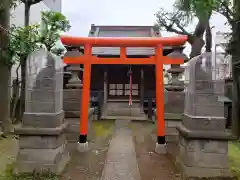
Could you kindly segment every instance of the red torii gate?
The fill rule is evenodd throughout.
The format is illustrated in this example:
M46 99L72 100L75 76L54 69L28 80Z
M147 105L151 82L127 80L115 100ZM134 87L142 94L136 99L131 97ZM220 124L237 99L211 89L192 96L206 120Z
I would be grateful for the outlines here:
M91 67L92 64L129 64L133 65L140 64L150 64L155 65L156 71L156 91L157 129L157 144L165 144L165 133L164 110L164 94L163 71L163 64L183 64L185 59L179 59L175 58L173 59L163 55L163 46L180 46L184 44L187 40L187 36L166 37L134 38L113 38L91 37L80 37L62 36L61 40L64 45L75 46L84 46L84 55L77 57L64 57L64 63L69 64L84 64L83 81L82 100L81 104L80 129L79 143L87 143L88 123L88 112L90 96ZM155 55L147 58L128 58L126 54L126 47L151 47L155 48ZM100 58L92 55L92 47L120 47L120 58Z

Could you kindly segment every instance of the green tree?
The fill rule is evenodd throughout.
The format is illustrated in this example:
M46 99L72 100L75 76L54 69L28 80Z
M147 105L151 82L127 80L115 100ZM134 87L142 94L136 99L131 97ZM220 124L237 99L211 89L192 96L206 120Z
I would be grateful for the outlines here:
M2 124L10 124L9 117L10 92L9 89L11 73L11 67L17 60L20 64L21 68L21 78L22 82L21 91L21 97L19 113L19 118L21 118L24 110L25 88L25 78L26 60L29 54L30 53L40 48L40 45L45 45L48 50L59 55L65 50L55 47L55 42L58 40L61 33L66 31L70 29L69 21L60 13L50 11L42 13L43 21L43 27L39 24L29 25L29 14L31 5L39 3L42 0L2 0L0 3L0 26L1 24L0 35L1 40L0 47L1 58L0 61L0 73L2 73L0 77L0 86L5 88L1 88L0 94L5 94L0 97L0 121L5 122ZM9 24L10 10L11 7L16 7L18 2L23 2L25 5L25 27L15 27L9 28ZM4 132L10 131L9 126L4 126ZM8 35L8 31L10 31L10 36Z
M204 40L202 39L204 31L206 32L206 50L209 51L211 43L211 29L209 25L209 19L211 15L214 11L219 13L226 17L230 26L232 30L231 39L228 48L228 53L232 55L232 60L233 90L233 94L232 99L233 103L233 110L232 114L233 124L233 134L238 137L240 137L240 100L239 102L240 94L240 53L239 49L240 43L240 0L235 0L233 5L231 0L176 0L175 6L176 12L171 14L164 11L160 11L157 15L158 25L159 25L167 30L180 34L189 35L189 42L192 46L191 58L201 53L202 45L192 43L192 39L195 41L199 39ZM198 25L197 25L194 33L189 33L183 28L191 21L193 17L198 17ZM170 22L168 24L165 22Z
M14 63L10 59L11 54L8 54L9 42L9 36L8 32L10 24L10 9L15 6L17 1L13 0L1 0L0 3L0 88L0 95L1 93L0 100L0 134L1 132L1 126L4 134L10 133L9 132L11 128L11 121L9 120L10 106L10 87L9 89L10 84L11 70L11 65ZM2 126L1 124L2 121Z
M206 51L211 53L212 43L212 35L209 20L214 10L219 10L223 3L229 5L230 0L176 0L174 6L174 12L168 12L161 8L156 14L157 21L156 22L156 26L162 29L179 34L188 36L188 42L192 45L192 50L190 56L191 58L200 54L202 49L205 44L206 46ZM195 17L198 21L198 22L193 33L186 30L186 28L192 22ZM204 39L204 33L205 35L205 42Z
M240 95L240 53L239 49L240 45L240 2L236 0L235 0L233 8L235 9L231 10L227 6L223 12L225 13L228 19L229 24L231 25L232 29L231 39L228 47L228 51L232 56L232 67L233 87L232 103L233 109L232 115L233 121L233 125L232 123L233 130L233 134L239 138L240 136L240 99L239 101Z
M182 35L187 35L189 44L191 44L192 49L190 54L190 58L191 58L200 54L201 54L201 51L204 46L205 42L204 41L204 34L208 26L209 26L208 19L199 19L198 17L198 23L193 32L188 31L186 28L192 21L188 16L186 12L182 10L180 10L175 7L174 11L172 12L168 12L163 9L163 8L159 10L156 14L157 21L156 22L155 26L159 28L160 30L164 30ZM212 42L208 43L209 44Z
M39 41L40 34L39 31L40 25L38 24L34 24L36 25L32 25L23 27L13 27L11 30L11 34L10 45L8 53L13 55L13 59L19 63L21 68L21 88L20 100L20 104L18 107L17 112L15 112L17 117L17 121L21 119L23 114L24 108L25 102L24 104L25 98L25 77L26 61L29 54L34 51L40 48ZM17 78L17 82L19 82L18 80ZM23 97L21 95L24 94Z
M55 53L59 53L60 50L55 48L56 42L60 37L60 35L64 32L68 31L70 28L71 27L69 22L66 17L62 14L57 12L49 11L44 11L46 12L42 12L41 37L41 43L45 45L48 51L50 51L55 50L52 52L59 51Z
M14 27L11 32L12 36L12 45L10 49L14 54L15 59L19 60L21 68L21 87L20 106L20 110L18 110L18 119L21 119L24 111L25 93L25 81L26 61L29 54L34 51L38 49L44 45L48 51L59 54L65 49L55 49L55 43L58 41L61 34L62 33L69 30L70 26L69 22L64 15L58 12L47 11L42 13L42 21L40 25L40 23L23 27Z
M21 72L21 76L22 84L21 82L20 101L20 117L21 119L25 108L25 102L24 104L25 98L25 78L26 60L27 56L20 56L20 62ZM27 29L22 30L27 33L29 31L27 30L30 22L30 9L32 5L40 3L43 0L18 0L23 3L24 3L25 8L24 15L24 25Z

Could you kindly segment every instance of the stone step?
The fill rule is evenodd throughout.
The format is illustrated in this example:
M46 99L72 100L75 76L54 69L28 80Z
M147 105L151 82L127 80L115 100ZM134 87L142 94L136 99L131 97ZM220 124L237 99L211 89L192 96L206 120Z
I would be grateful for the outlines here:
M166 142L178 142L179 137L178 133L167 133L166 131Z
M112 112L117 111L124 111L131 112L129 111L141 113L141 109L138 107L113 107L107 106L105 110L107 111L111 111L109 112L114 111Z
M176 128L181 122L182 121L177 121L165 120L165 126L171 128Z
M129 107L134 108L139 108L140 107L140 103L135 103L133 102L131 106L127 103L129 102L108 102L107 105L107 107L114 108L131 108Z
M129 99L108 99L108 101L107 99L108 103L129 103ZM138 99L133 99L132 102L135 103L140 103L140 100Z
M138 103L134 103L130 106L125 102L108 102L106 106L104 113L103 111L104 116L129 116L140 117L144 115L144 113L140 108L140 104Z
M114 120L119 119L124 120L128 120L143 121L149 121L147 117L145 116L111 116L105 115L107 116L102 116L102 119L107 120Z
M110 111L105 111L103 114L106 116L128 116L137 117L141 117L145 114L141 114L140 112L136 112L132 111L131 112L127 111L113 111L115 112L112 111L108 112Z
M125 116L136 117L140 117L145 116L138 113L107 113L107 112L102 115L107 116Z

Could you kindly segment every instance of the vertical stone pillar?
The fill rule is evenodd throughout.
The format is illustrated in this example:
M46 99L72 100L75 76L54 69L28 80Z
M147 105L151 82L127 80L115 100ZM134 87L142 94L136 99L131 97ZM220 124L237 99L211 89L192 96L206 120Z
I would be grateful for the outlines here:
M108 99L108 74L106 70L104 72L104 104L106 104Z
M140 103L141 109L143 112L144 100L144 70L145 69L141 68L141 73L140 88Z
M63 86L63 65L61 59L44 50L39 50L28 56L26 70L26 91L25 110L22 125L15 129L15 133L19 135L19 151L17 156L15 172L18 173L31 173L34 171L49 171L55 173L61 173L65 166L69 160L69 154L66 147L65 135L64 132L67 127L67 124L64 120L64 112L62 106L62 98L63 94L62 90Z
M206 53L202 55L194 58L189 63L189 67L186 68L189 77L186 89L184 117L182 123L176 128L179 132L179 153L176 159L178 165L183 172L185 177L206 178L212 178L221 179L221 177L231 177L228 167L228 141L232 135L225 130L224 103L219 100L219 96L224 96L224 81L213 81L212 74L211 58L212 54L210 53Z

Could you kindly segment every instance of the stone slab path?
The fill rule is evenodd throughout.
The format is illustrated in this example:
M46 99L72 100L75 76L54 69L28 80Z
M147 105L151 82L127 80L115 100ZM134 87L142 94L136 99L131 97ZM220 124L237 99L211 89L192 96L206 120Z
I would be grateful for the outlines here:
M127 121L125 121L126 123L118 123L118 120L116 123L117 127L116 131L110 143L110 146L107 155L103 172L101 180L140 180L140 172L139 172L135 149L133 140L132 131L127 125Z

